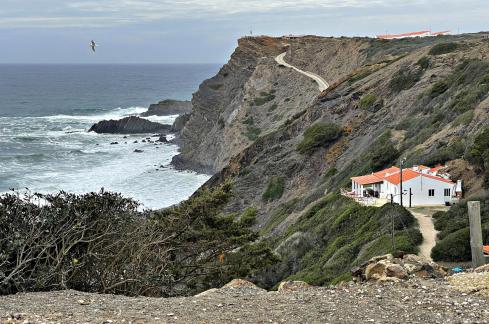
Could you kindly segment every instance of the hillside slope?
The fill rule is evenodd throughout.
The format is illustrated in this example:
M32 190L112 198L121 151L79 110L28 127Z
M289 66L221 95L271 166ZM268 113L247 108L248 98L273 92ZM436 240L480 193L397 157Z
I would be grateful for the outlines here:
M346 217L348 226L360 226L358 220L368 216L370 212L364 209L356 216L352 213L342 214L334 207L341 199L332 193L349 186L349 177L374 171L395 163L400 156L406 157L409 164L434 164L448 162L454 172L463 176L470 174L482 179L482 170L461 159L471 147L475 138L489 122L489 41L486 33L468 35L388 41L359 38L323 38L311 36L300 38L246 38L241 40L229 63L223 67L217 76L203 83L193 100L194 111L183 131L183 149L176 161L179 166L188 166L216 173L205 186L214 186L229 180L233 181L234 197L224 210L231 212L242 211L252 206L258 210L258 230L278 248L292 237L310 237L306 241L320 247L319 251L307 251L300 240L289 246L283 257L287 268L280 276L308 271L314 252L321 262L321 269L333 264L334 271L320 280L315 272L312 277L321 282L330 281L357 261L368 244L373 244L388 232L373 233L361 225L361 235L374 235L359 244L346 249L344 240L360 228L352 227L334 242L328 233L315 230L322 222L332 223ZM287 62L303 70L318 74L332 86L318 96L317 86L312 80L292 70L278 66L273 58L283 51L287 51ZM466 179L468 193L481 193L483 182ZM312 215L317 221L301 227L293 225L304 223ZM418 238L414 232L405 237L412 245ZM335 243L337 253L324 252ZM349 201L344 205L345 211L356 206ZM409 231L411 227L407 224L401 228ZM341 269L335 268L342 258ZM381 248L389 250L385 243Z

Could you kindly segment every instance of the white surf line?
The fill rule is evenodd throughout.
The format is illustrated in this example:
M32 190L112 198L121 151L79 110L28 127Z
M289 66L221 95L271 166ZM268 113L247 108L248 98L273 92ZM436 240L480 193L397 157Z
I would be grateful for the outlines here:
M329 84L323 78L318 75L311 72L307 72L299 69L285 62L284 58L287 53L285 52L276 57L275 60L278 64L285 66L294 70L312 79L318 84L319 90L321 92L329 88Z

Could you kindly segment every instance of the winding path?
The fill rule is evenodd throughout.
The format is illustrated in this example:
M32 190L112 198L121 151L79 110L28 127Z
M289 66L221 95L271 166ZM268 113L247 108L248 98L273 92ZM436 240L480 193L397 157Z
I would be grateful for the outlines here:
M321 92L329 88L329 84L320 76L311 72L307 72L299 69L285 62L284 58L287 53L285 52L275 57L275 61L279 64L292 69L312 79L318 84L319 90Z
M426 207L414 208L408 209L418 221L420 231L423 237L423 241L419 248L420 248L418 255L426 258L431 260L431 252L433 248L436 244L437 232L434 227L432 216L436 211L446 210L446 208L440 207L431 207L433 208Z

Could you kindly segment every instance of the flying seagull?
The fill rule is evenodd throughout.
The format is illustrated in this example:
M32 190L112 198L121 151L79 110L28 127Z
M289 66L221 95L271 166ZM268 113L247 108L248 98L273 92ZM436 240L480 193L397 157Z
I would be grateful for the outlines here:
M96 46L98 46L95 42L94 40L91 40L90 46L93 52L97 51L95 50Z

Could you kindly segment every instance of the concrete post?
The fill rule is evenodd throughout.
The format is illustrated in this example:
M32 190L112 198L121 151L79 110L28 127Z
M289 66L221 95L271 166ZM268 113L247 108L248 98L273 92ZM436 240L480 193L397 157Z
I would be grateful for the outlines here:
M481 226L480 205L480 201L471 201L467 202L470 225L470 241L472 257L472 264L473 268L481 266L485 264L485 259L483 254L482 231Z

